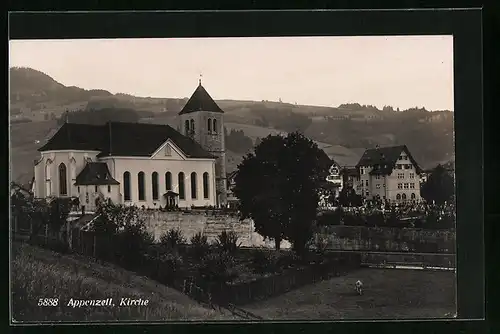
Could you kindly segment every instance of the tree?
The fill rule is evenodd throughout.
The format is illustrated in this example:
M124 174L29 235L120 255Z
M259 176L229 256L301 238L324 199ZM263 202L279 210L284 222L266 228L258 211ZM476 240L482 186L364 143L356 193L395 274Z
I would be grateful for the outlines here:
M345 186L347 187L343 187L343 188L339 194L339 196L338 200L340 205L344 207L361 206L363 203L363 199L361 195L356 194L355 190L351 187Z
M234 191L240 202L240 211L243 218L248 217L254 220L256 231L266 238L275 239L275 249L279 250L281 241L285 239L291 242L295 251L300 254L304 252L307 243L312 235L312 226L315 219L321 188L327 175L332 162L324 152L312 141L296 131L285 136L266 136L255 149L255 153L247 154L238 166Z
M443 166L439 165L435 167L429 176L427 181L422 185L421 192L422 197L429 203L434 202L439 205L444 204L444 202L449 201L453 198L455 191L454 181L452 177L448 173L446 169Z

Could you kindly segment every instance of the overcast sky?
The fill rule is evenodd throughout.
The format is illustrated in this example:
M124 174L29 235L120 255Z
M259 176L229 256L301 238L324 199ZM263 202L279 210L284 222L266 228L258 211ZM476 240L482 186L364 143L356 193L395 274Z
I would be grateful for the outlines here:
M72 85L87 89L104 89L114 93L126 93L138 96L163 97L189 97L194 90L202 73L202 84L215 99L266 100L277 101L280 97L283 102L324 106L337 106L343 103L371 104L380 107L390 105L404 109L416 106L430 110L445 109L453 110L453 47L452 36L402 36L398 37L315 37L156 39L46 40L9 41L9 65L29 67L42 71L68 87Z

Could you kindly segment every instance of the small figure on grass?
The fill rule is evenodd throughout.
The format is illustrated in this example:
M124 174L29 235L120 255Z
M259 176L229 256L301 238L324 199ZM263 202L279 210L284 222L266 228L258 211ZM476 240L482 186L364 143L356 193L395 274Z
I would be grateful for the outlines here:
M363 284L361 280L357 280L355 284L355 287L356 291L359 295L363 295Z

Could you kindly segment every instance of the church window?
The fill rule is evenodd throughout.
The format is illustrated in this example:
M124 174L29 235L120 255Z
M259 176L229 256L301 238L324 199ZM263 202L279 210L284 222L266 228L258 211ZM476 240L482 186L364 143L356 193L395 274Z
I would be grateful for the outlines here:
M401 200L401 194L397 194L396 196L396 200Z
M192 171L190 179L191 187L191 197L192 199L196 199L197 197L197 175L194 171L193 173Z
M98 187L99 186L95 185L94 192L98 193L96 192L98 192Z
M138 193L139 201L145 201L145 175L142 171L138 173Z
M172 190L172 176L171 172L166 172L165 175L165 182L166 190Z
M204 199L208 199L209 197L209 175L206 171L203 175L203 189Z
M207 126L208 128L208 133L212 133L212 119L210 118L208 118Z
M215 119L213 119L213 131L214 133L218 133L217 122L217 120Z
M153 200L158 200L159 196L158 181L158 174L157 172L153 172L152 175L152 192Z
M171 156L171 149L170 145L167 144L165 147L165 156Z
M411 194L411 199L414 200L416 199L416 194L414 193Z
M45 173L46 181L50 181L51 177L50 172L51 162L52 161L48 160L45 167Z
M193 119L191 119L190 122L190 127L191 133L194 133L195 131L195 123Z
M108 193L112 192L111 191L111 186L109 185L108 184L107 189Z
M59 166L59 191L60 195L64 196L67 195L67 174L66 167L64 163L61 163Z
M183 171L178 174L178 184L179 198L180 200L184 200L185 198L184 175Z
M406 195L404 192L402 195L402 200L406 200Z
M188 135L190 131L190 127L189 120L185 120L185 135Z
M124 199L125 201L129 201L131 200L130 173L131 172L125 172L123 176L124 192Z

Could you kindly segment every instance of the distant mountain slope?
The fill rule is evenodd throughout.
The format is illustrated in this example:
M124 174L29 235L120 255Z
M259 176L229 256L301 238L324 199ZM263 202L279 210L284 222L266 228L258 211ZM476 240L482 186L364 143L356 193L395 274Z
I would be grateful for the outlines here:
M246 101L225 99L216 101L225 112L225 124L228 129L241 130L254 141L269 134L284 133L298 130L317 142L330 156L341 164L350 165L355 164L364 150L373 147L406 144L419 163L425 168L430 168L439 163L448 161L454 156L454 122L453 111L429 111L422 108L412 108L402 111L389 105L380 110L373 106L354 103L345 104L335 107L308 106L276 101ZM11 136L24 136L28 139L18 139L25 142L22 147L12 146L15 173L28 174L32 173L32 160L38 157L34 148L27 149L40 135L38 129L26 136L26 128L44 128L48 125L40 120L53 120L58 117L66 110L93 110L118 109L135 111L141 122L169 124L177 128L178 123L177 114L186 102L187 98L160 98L138 97L127 94L112 94L105 90L87 90L76 87L68 87L56 81L47 74L28 68L10 68L10 111L13 121L32 121L36 123L32 125L20 125L11 130ZM230 164L234 166L242 156L233 152ZM28 166L20 166L19 162L28 162Z

